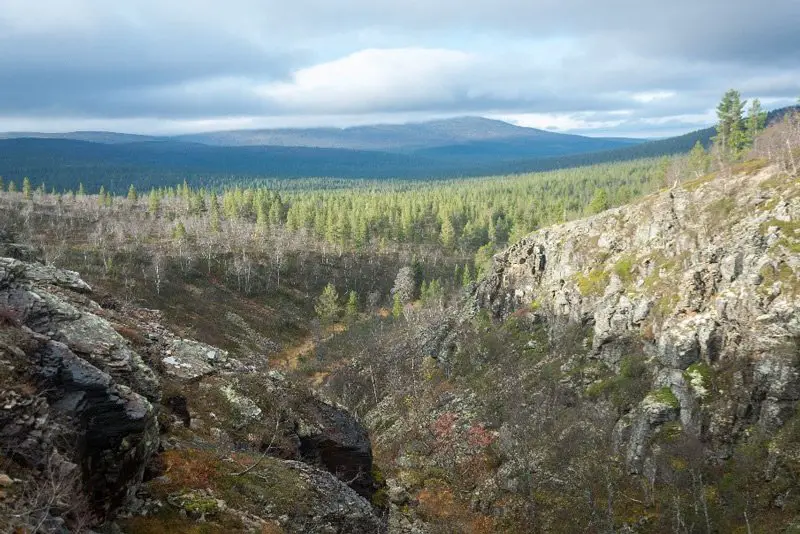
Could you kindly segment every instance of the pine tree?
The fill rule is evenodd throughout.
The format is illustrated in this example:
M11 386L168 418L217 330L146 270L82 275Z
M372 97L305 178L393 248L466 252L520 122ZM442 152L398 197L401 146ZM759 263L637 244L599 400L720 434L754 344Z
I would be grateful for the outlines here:
M355 291L351 290L348 294L348 300L346 304L345 311L345 315L350 321L354 321L358 314L358 296Z
M176 225L173 231L173 238L177 241L183 241L186 237L187 232L185 226L180 220Z
M22 188L23 196L25 200L31 200L32 197L31 192L31 184L29 179L27 176L23 178L23 184Z
M442 245L448 249L452 249L455 245L456 239L456 233L451 220L449 216L444 216L442 220L440 235L440 238Z
M315 311L320 319L325 324L329 324L335 321L338 317L341 310L339 303L339 296L334 285L330 283L328 283L319 297L315 306Z
M214 233L218 233L221 229L220 216L220 211L219 204L216 192L213 192L211 197L210 216L210 221L211 229Z
M420 299L424 305L429 299L429 288L428 283L427 281L423 281L420 287Z
M133 184L130 184L127 196L128 201L134 204L136 203L138 199L138 195L136 190Z
M597 214L603 212L609 208L609 204L608 195L605 189L596 189L593 197L588 206L589 214Z
M101 185L98 195L97 201L98 205L98 206L103 207L106 205L106 192L104 186Z
M148 212L152 217L156 217L158 215L160 207L160 199L158 194L155 189L151 189L149 194L148 203Z
M462 282L462 287L466 288L473 282L473 278L471 272L469 264L465 264L463 271L462 279L461 284Z
M11 193L15 193L17 190L14 181L10 181L8 185L8 192Z
M395 294L393 298L392 316L396 319L398 319L402 316L403 312L403 304L399 296L400 295Z
M767 113L761 109L760 100L756 98L752 100L750 108L748 109L747 124L747 143L752 146L760 132L765 128L767 117Z
M742 101L739 91L731 89L726 92L717 108L718 123L717 128L717 134L713 140L719 145L729 157L738 157L745 146L747 142L747 135L745 130L745 126L742 115L747 101Z
M82 183L79 183L79 186L77 194L78 196L82 197L85 195L85 191L84 187Z
M688 158L689 171L697 178L707 174L710 161L704 148L700 141L698 140L690 152Z

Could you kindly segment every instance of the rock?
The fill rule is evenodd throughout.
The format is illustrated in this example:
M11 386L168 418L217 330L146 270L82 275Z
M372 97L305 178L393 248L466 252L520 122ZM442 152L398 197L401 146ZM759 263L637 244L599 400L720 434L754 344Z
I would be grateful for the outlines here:
M228 352L195 341L183 339L174 339L165 351L165 356L161 361L168 376L183 380L195 380L212 373L228 360Z
M800 199L797 182L785 177L780 199L766 196L759 183L779 177L779 169L770 166L756 175L743 175L705 182L701 188L677 187L628 206L534 232L494 257L492 266L473 294L477 303L500 319L535 302L541 317L553 324L566 320L593 328L591 357L616 370L633 349L646 358L653 392L667 387L676 398L676 407L644 401L633 413L620 414L614 434L616 446L639 471L649 453L649 441L665 423L680 423L681 430L708 444L716 457L724 457L755 423L773 433L787 422L800 402L800 381L797 359L800 324L800 261L796 223L800 218ZM714 383L734 384L723 391L713 389ZM712 381L697 377L701 365ZM729 206L721 213L719 205Z
M8 475L4 473L0 473L0 488L5 488L9 487L14 484L14 481Z

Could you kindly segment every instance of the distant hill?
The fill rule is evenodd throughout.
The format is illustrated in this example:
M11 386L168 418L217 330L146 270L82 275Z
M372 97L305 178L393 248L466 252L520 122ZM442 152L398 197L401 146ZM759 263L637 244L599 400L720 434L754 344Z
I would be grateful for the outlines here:
M109 132L78 132L70 134L22 134L30 138L0 133L0 175L6 180L20 181L26 175L37 185L42 182L60 189L72 189L81 181L89 191L95 191L101 186L123 193L131 182L140 188L175 184L187 179L196 184L219 184L271 178L305 178L438 179L529 172L669 155L686 152L698 141L707 146L714 134L714 128L707 128L676 137L646 142L627 139L593 138L519 127L499 121L467 117L407 125L388 125L335 129L233 131L172 137L139 136ZM257 142L338 143L348 147L261 145ZM770 121L779 119L789 108L770 112ZM232 146L211 143L233 143L235 137L240 145Z
M141 142L153 141L165 139L157 136L151 136L122 133L99 131L76 131L78 132L58 133L26 132L0 132L0 139L16 139L23 138L52 139L75 140L106 144L119 144Z
M573 153L635 144L642 141L631 139L604 139L557 133L531 128L517 126L501 121L478 117L462 117L457 118L393 125L389 124L343 128L273 129L225 131L177 136L172 139L221 146L248 146L259 145L282 146L297 146L397 152L410 152L438 147L459 146L489 142L491 146L504 146L506 152L512 152L517 156L524 154L536 155L548 152L547 147L558 147L557 153L568 151Z

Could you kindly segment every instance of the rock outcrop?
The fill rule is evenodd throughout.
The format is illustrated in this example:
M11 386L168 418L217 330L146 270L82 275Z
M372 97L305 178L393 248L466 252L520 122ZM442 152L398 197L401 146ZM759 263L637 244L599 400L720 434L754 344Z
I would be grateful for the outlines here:
M682 430L702 440L717 457L727 457L733 445L755 427L771 430L781 427L795 412L800 393L800 183L769 166L756 173L716 178L706 177L651 196L635 204L606 211L596 216L537 231L495 257L492 269L476 290L478 304L500 318L522 308L551 323L566 320L592 328L591 357L617 373L632 346L647 359L653 392L618 422L614 437L633 471L642 470L655 433L667 423L677 422Z
M385 531L385 520L369 500L379 486L373 481L371 443L363 426L345 410L313 395L257 362L244 361L220 349L176 335L164 326L159 312L108 302L104 308L91 299L92 290L76 273L18 259L0 258L0 456L0 479L8 478L10 489L0 491L0 531L37 524L40 531L64 531L114 521L126 531L144 525L148 531L173 529L175 512L188 524L199 519L226 525L226 531L260 531L272 523L287 532L379 533Z
M2 313L0 340L2 375L0 382L0 450L8 451L17 463L40 474L46 479L41 484L66 484L67 479L75 481L76 491L82 486L86 501L84 513L91 513L102 519L111 519L141 483L147 462L157 449L159 442L155 409L152 403L160 398L160 388L154 373L103 318L78 307L87 306L95 312L100 308L83 297L90 289L75 273L0 257L0 309Z

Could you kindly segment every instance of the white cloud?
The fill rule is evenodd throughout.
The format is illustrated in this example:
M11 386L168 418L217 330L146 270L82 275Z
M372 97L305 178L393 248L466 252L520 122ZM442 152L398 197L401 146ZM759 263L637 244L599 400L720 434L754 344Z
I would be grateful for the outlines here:
M675 97L676 93L673 91L652 91L648 92L643 92L635 93L631 94L631 98L635 101L641 103L648 103L671 98Z
M465 52L443 49L402 48L398 49L369 49L360 51L339 59L299 70L293 74L291 81L267 84L257 89L256 93L273 103L276 107L313 113L333 114L376 111L383 109L406 110L456 101L459 97L458 88L475 61L474 57Z

